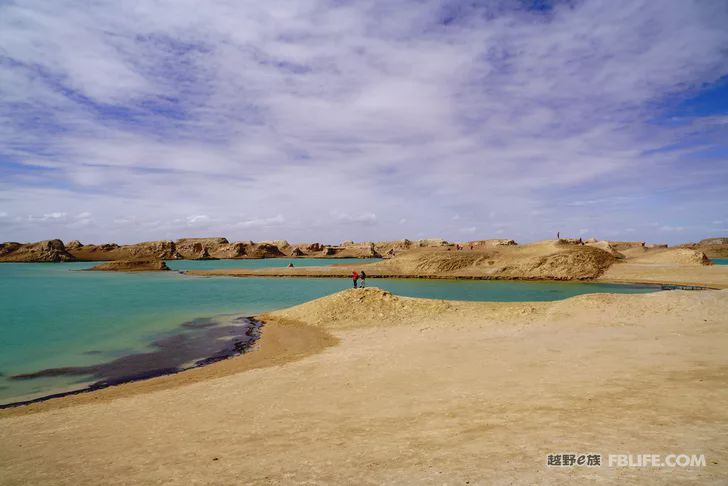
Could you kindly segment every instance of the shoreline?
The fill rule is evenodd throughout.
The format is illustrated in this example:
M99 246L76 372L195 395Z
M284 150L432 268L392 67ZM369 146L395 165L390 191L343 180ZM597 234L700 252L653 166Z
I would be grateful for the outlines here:
M603 468L547 469L554 482L587 482L602 479L638 485L648 480L711 482L725 476L727 395L728 290L658 292L646 294L586 294L559 301L523 303L450 301L401 297L375 288L351 289L257 317L267 324L253 352L186 372L0 412L5 447L0 448L0 475L13 483L49 483L61 477L75 484L97 484L102 466L108 482L209 482L211 478L226 483L274 484L297 482L351 483L366 477L371 483L488 482L506 477L512 482L534 483L544 479L546 455L561 451L592 452L605 456L627 450L667 454L679 451L704 454L709 464L702 469Z
M193 383L214 379L249 370L279 365L310 355L337 343L337 339L320 329L297 322L283 319L270 319L264 314L251 318L260 323L259 331L260 335L242 352L212 361L174 371L94 388L90 386L82 389L54 394L26 401L0 405L0 420L9 417L31 414L70 407L113 400L118 398L183 386Z
M266 316L286 309L281 309L256 316L245 317L257 326L249 331L257 331L257 336L239 350L221 357L202 357L194 365L174 370L157 370L109 384L96 382L82 388L50 394L35 398L0 405L0 419L6 416L17 415L7 411L24 410L31 413L96 401L96 398L82 399L84 395L93 396L97 395L124 396L125 392L115 393L107 391L136 385L132 394L141 393L169 387L181 386L190 381L195 382L199 380L174 379L175 376L202 369L212 368L204 380L259 367L265 367L273 364L259 363L252 367L243 364L238 370L235 366L215 368L221 362L237 360L254 353L259 352L257 344L263 340L266 335L265 331L273 325L276 340L298 339L298 333L311 332L301 330L306 327L299 322L289 322L281 328L281 323ZM510 278L467 276L460 277L423 275L415 276L384 276L376 275L369 278L460 280L523 281L538 283L613 283L619 285L634 285L650 287L662 287L661 291L676 290L698 291L703 290L721 290L718 288L702 287L681 288L684 284L667 282L661 283L651 282L615 281L596 279L546 279ZM526 307L537 303L556 303L570 298L551 301L472 301L444 300L444 302L463 303L515 304ZM282 278L341 278L327 275L265 275L265 277ZM283 328L289 329L296 328L291 336L283 336ZM259 278L263 275L228 275L234 277ZM147 387L142 384L160 380L160 387L153 384ZM276 363L272 356L266 356L264 362ZM409 299L426 300L438 300L425 298L405 297ZM175 271L184 275L191 271ZM604 293L580 294L583 295L599 295ZM327 268L325 267L303 267L307 268ZM208 277L221 275L202 275Z
M56 392L30 399L0 404L0 411L44 402L50 400L94 392L117 386L144 381L164 376L168 376L206 366L228 359L242 355L249 351L259 339L264 322L249 316L238 316L239 319L243 319L250 324L243 335L231 341L232 347L228 349L220 349L212 355L195 358L192 365L163 368L155 368L150 370L94 381L80 388ZM17 375L15 379L28 379L33 377L29 375ZM33 374L41 376L42 373L55 370L41 370ZM126 357L134 357L133 354Z
M728 288L728 284L696 285L688 281L671 280L651 280L613 279L600 277L595 279L589 278L574 278L552 279L520 277L518 278L494 276L460 276L438 275L368 274L366 279L452 280L457 281L461 280L530 282L537 283L580 283L632 285L655 287L665 286L686 287L693 287L685 290L719 290ZM350 275L346 273L332 275L318 274L306 274L238 273L234 270L229 273L222 270L182 270L177 272L181 274L205 278L220 277L243 278L330 278L351 279Z
M221 361L236 360L257 351L256 344L266 335L262 327L271 325L256 317L249 317L251 321L257 323L260 336L254 339L240 351L215 358L204 357L199 359L195 365L173 370L155 371L108 384L97 382L79 389L53 393L32 399L0 404L0 419L8 415L16 415L7 411L22 409L32 413L36 411L56 408L57 402L62 409L66 403L83 403L95 401L95 398L87 400L72 398L81 396L102 394L110 389L120 388L161 379L169 378L170 386L179 386L188 380L180 380L178 385L171 377L204 368L212 368ZM728 286L714 286L696 285L692 282L662 279L642 280L610 278L578 279L509 278L497 276L476 276L379 274L373 272L368 278L458 280L519 281L539 283L603 283L621 285L633 285L651 287L660 287L664 290L719 290ZM184 275L203 277L216 277L220 276L250 278L268 277L273 278L349 278L349 273L330 274L339 272L342 268L332 267L289 267L258 269L240 269L182 270L174 272ZM323 269L332 271L325 274L307 272L311 270L315 272ZM528 305L533 303L525 301L508 303ZM216 369L210 372L211 377L218 373ZM232 367L225 367L230 372L235 372ZM250 368L244 365L239 371ZM303 273L294 273L290 271L303 271ZM119 393L108 393L110 397ZM157 388L150 385L150 391ZM140 386L139 390L148 387ZM280 334L277 329L273 333ZM272 311L262 316L276 312ZM49 406L42 405L51 402ZM275 338L282 339L279 335Z

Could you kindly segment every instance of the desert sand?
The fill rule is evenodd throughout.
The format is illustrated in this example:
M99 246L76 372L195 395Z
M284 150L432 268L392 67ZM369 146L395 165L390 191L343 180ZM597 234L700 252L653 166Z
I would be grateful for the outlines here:
M349 277L353 271L365 271L368 277L377 278L509 279L532 280L571 280L684 285L719 289L728 287L728 265L712 265L701 250L678 248L647 247L641 243L612 245L607 242L579 244L562 240L550 240L525 245L496 245L476 247L472 250L456 251L433 248L412 249L383 261L369 264L359 261L335 266L243 269L235 268L186 271L188 275L246 277L255 276L278 277Z
M614 482L625 484L697 482L720 485L728 473L728 291L675 291L638 295L586 295L552 303L480 303L401 298L376 289L350 290L261 317L268 323L254 352L197 370L1 412L0 474L3 484L314 484L508 484ZM706 454L706 468L546 468L546 454L565 452L611 453Z

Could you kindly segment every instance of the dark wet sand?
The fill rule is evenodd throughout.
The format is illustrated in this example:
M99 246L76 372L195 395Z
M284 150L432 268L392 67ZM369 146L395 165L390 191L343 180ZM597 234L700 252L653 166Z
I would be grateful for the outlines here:
M337 343L337 339L327 332L319 328L278 319L265 323L260 332L260 337L252 346L249 352L199 367L187 369L180 373L168 374L138 381L127 382L120 385L91 390L91 393L71 393L57 398L47 399L24 405L0 409L0 418L21 415L91 403L97 403L127 396L176 387L233 374L252 369L278 365L316 353Z

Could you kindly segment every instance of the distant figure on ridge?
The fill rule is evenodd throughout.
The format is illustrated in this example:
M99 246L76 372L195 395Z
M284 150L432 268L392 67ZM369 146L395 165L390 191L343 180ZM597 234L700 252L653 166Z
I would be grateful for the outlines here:
M356 290L357 286L357 283L359 276L357 272L355 271L353 271L352 276L353 282L353 286Z
M365 270L360 273L360 288L365 288L365 284L366 276Z
M557 240L560 239L560 232L557 232Z
M293 268L294 266L294 265L291 261L288 265L289 268Z

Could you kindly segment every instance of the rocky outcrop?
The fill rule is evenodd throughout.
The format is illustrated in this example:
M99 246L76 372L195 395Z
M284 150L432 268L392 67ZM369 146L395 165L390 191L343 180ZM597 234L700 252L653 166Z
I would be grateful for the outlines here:
M22 244L15 242L6 242L1 244L0 245L0 260L4 256L10 254L14 252L22 246Z
M196 259L199 260L216 260L219 259L211 256L207 248L203 248L202 254Z
M641 248L645 247L645 241L637 242L615 241L609 241L610 246L616 250L619 251L635 248Z
M724 237L717 237L713 238L702 239L699 243L693 243L682 245L680 247L703 251L709 258L728 258L728 238Z
M263 244L276 247L283 252L291 246L287 240L267 240L259 242L259 244Z
M216 257L219 252L229 246L227 238L217 237L215 238L184 238L176 240L174 243L176 251L185 259L198 259L207 258ZM208 254L206 258L203 254L206 250Z
M127 272L167 271L170 270L164 261L156 259L134 259L132 260L120 260L103 263L89 269L92 271L104 271Z
M472 246L474 249L479 248L488 248L496 246L510 246L517 245L516 241L511 239L489 239L485 240L475 240L466 242L461 245L468 250Z
M54 262L73 261L74 257L68 252L61 240L55 239L32 243L22 244L13 242L3 243L0 247L0 261L11 262Z
M254 245L247 250L247 256L251 258L270 258L283 257L287 256L276 246L268 243L259 243Z
M305 255L303 251L300 248L296 247L291 252L291 256L297 257L301 257Z
M76 260L87 261L95 261L118 260L153 258L158 259L177 259L179 256L174 242L167 240L161 240L127 245L119 245L114 243L97 245L82 245L67 248L69 252Z
M561 245L583 245L584 241L580 238L561 238L557 240L557 243Z
M624 259L625 255L616 250L612 246L608 241L602 240L598 241L594 240L588 240L585 244L592 247L599 248L609 253L616 258L620 259Z
M728 237L717 237L713 238L709 238L701 240L697 245L704 246L728 245Z

